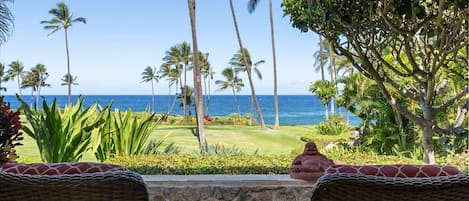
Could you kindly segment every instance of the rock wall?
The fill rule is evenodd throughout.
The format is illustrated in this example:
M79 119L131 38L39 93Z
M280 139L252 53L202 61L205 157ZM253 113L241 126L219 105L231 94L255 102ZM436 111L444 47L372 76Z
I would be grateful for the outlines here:
M315 182L308 182L300 180L292 179L287 175L195 175L181 176L157 175L149 176L143 176L149 190L151 201L303 201L310 200Z

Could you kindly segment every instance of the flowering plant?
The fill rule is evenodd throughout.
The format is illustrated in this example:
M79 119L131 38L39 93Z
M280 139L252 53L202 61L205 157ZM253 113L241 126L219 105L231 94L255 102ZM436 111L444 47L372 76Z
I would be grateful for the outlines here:
M19 141L23 140L22 132L20 132L21 127L22 128L20 120L18 111L14 112L10 110L10 103L3 101L4 97L0 95L0 164L8 162L15 161L18 157L14 148L15 146L22 145Z

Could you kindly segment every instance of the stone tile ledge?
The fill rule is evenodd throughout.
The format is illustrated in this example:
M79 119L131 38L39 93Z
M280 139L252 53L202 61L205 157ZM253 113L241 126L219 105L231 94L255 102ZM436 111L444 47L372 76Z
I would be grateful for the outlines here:
M244 185L265 185L288 186L314 187L315 181L308 181L293 179L288 175L142 175L145 182L148 186L158 186L170 184L177 185L187 185L200 184L213 186L220 185L235 185L237 186L241 184Z

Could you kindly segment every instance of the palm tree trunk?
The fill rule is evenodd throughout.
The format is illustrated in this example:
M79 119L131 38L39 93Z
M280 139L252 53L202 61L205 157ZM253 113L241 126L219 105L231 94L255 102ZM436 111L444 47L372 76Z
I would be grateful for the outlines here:
M276 56L275 46L274 31L274 27L272 9L272 0L269 0L269 11L271 30L271 41L272 45L273 63L274 83L274 130L278 130L280 129L279 124L279 117L278 98L277 79L277 75Z
M187 68L185 64L184 66L184 70L183 68L184 74L184 84L182 90L183 88L183 95L182 93L183 99L183 107L184 121L186 124L186 106L187 108L186 103L187 105L186 100L186 89L187 83L186 79L187 75Z
M334 54L332 50L332 47L329 47L330 66L330 78L332 83L336 82L335 81L335 75L334 77L335 71L335 61ZM335 112L335 106L334 101L335 103L335 97L332 97L330 101L330 104L331 114L334 114Z
M171 85L169 81L168 82L168 95L167 100L168 110L168 114L170 111L170 106L171 108L170 104L171 106L170 102L171 90Z
M152 113L156 112L155 111L155 103L154 88L154 83L152 78L151 82L152 92Z
M190 17L191 27L193 46L193 64L194 66L193 73L195 97L196 116L197 128L196 132L199 139L199 146L201 150L205 153L207 150L207 145L205 137L204 128L203 106L202 95L201 77L199 61L198 46L196 32L196 26L195 21L196 23L195 8L195 0L188 0L188 5Z
M19 91L21 97L22 95L22 93L20 81L20 73L19 72L17 76L17 80Z
M68 105L71 105L71 86L72 82L70 70L70 62L69 53L68 40L68 36L67 29L64 29L65 35L66 52L67 60L67 76L69 76L70 80L67 84L68 86Z
M234 87L232 87L232 91L235 105L236 105L238 116L238 118L242 118L241 117L240 107L237 99L236 92Z
M240 35L235 14L232 0L229 0L232 15L236 33L238 41L240 47L240 51L242 55L244 63L247 69L248 78L250 85L252 98L255 105L259 120L260 125L262 130L266 129L262 113L256 97L254 86L251 75L251 67L248 62L245 54L243 45L242 44Z
M208 109L207 94L206 96L207 92L207 83L206 79L208 78L204 77L203 80L204 90L203 95L204 93L203 98L204 106L205 110L205 114L208 115Z
M320 54L319 55L320 62L321 76L321 80L324 81L325 81L325 74L324 61L323 56L324 42L321 36L319 35ZM328 118L328 107L326 106L324 107L325 111L325 119L327 122Z

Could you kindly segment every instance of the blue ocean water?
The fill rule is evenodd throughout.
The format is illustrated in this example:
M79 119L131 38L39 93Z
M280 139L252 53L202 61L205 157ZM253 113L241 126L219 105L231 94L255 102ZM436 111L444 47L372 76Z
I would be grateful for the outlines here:
M318 98L313 95L279 95L279 116L281 125L309 125L318 123L324 121L324 109ZM118 108L122 110L130 109L136 112L144 111L150 108L152 99L151 95L82 95L85 100L85 106L91 105L97 101L100 105L104 106L112 102L114 108ZM229 95L212 95L209 99L205 97L209 102L208 112L210 116L223 116L237 112L234 102L233 96ZM258 95L258 99L266 124L274 124L273 95ZM166 113L168 110L168 105L172 105L175 96L161 95L155 96L156 107L155 110L158 113ZM237 95L240 108L242 114L247 114L252 110L253 117L257 118L257 114L254 107L251 110L251 97L248 95ZM62 107L67 103L67 95L46 95L41 97L39 107L44 99L50 104L56 98L58 104ZM18 108L20 104L16 97L12 95L6 95L4 100L10 103L13 109ZM171 113L177 115L182 115L183 113L178 101L177 101ZM362 121L350 113L350 125L358 125ZM33 102L36 97L24 95L22 99L29 103ZM336 108L335 111L344 113L346 111L342 108ZM78 96L72 96L72 101L75 102ZM194 109L192 106L191 111L194 115Z

